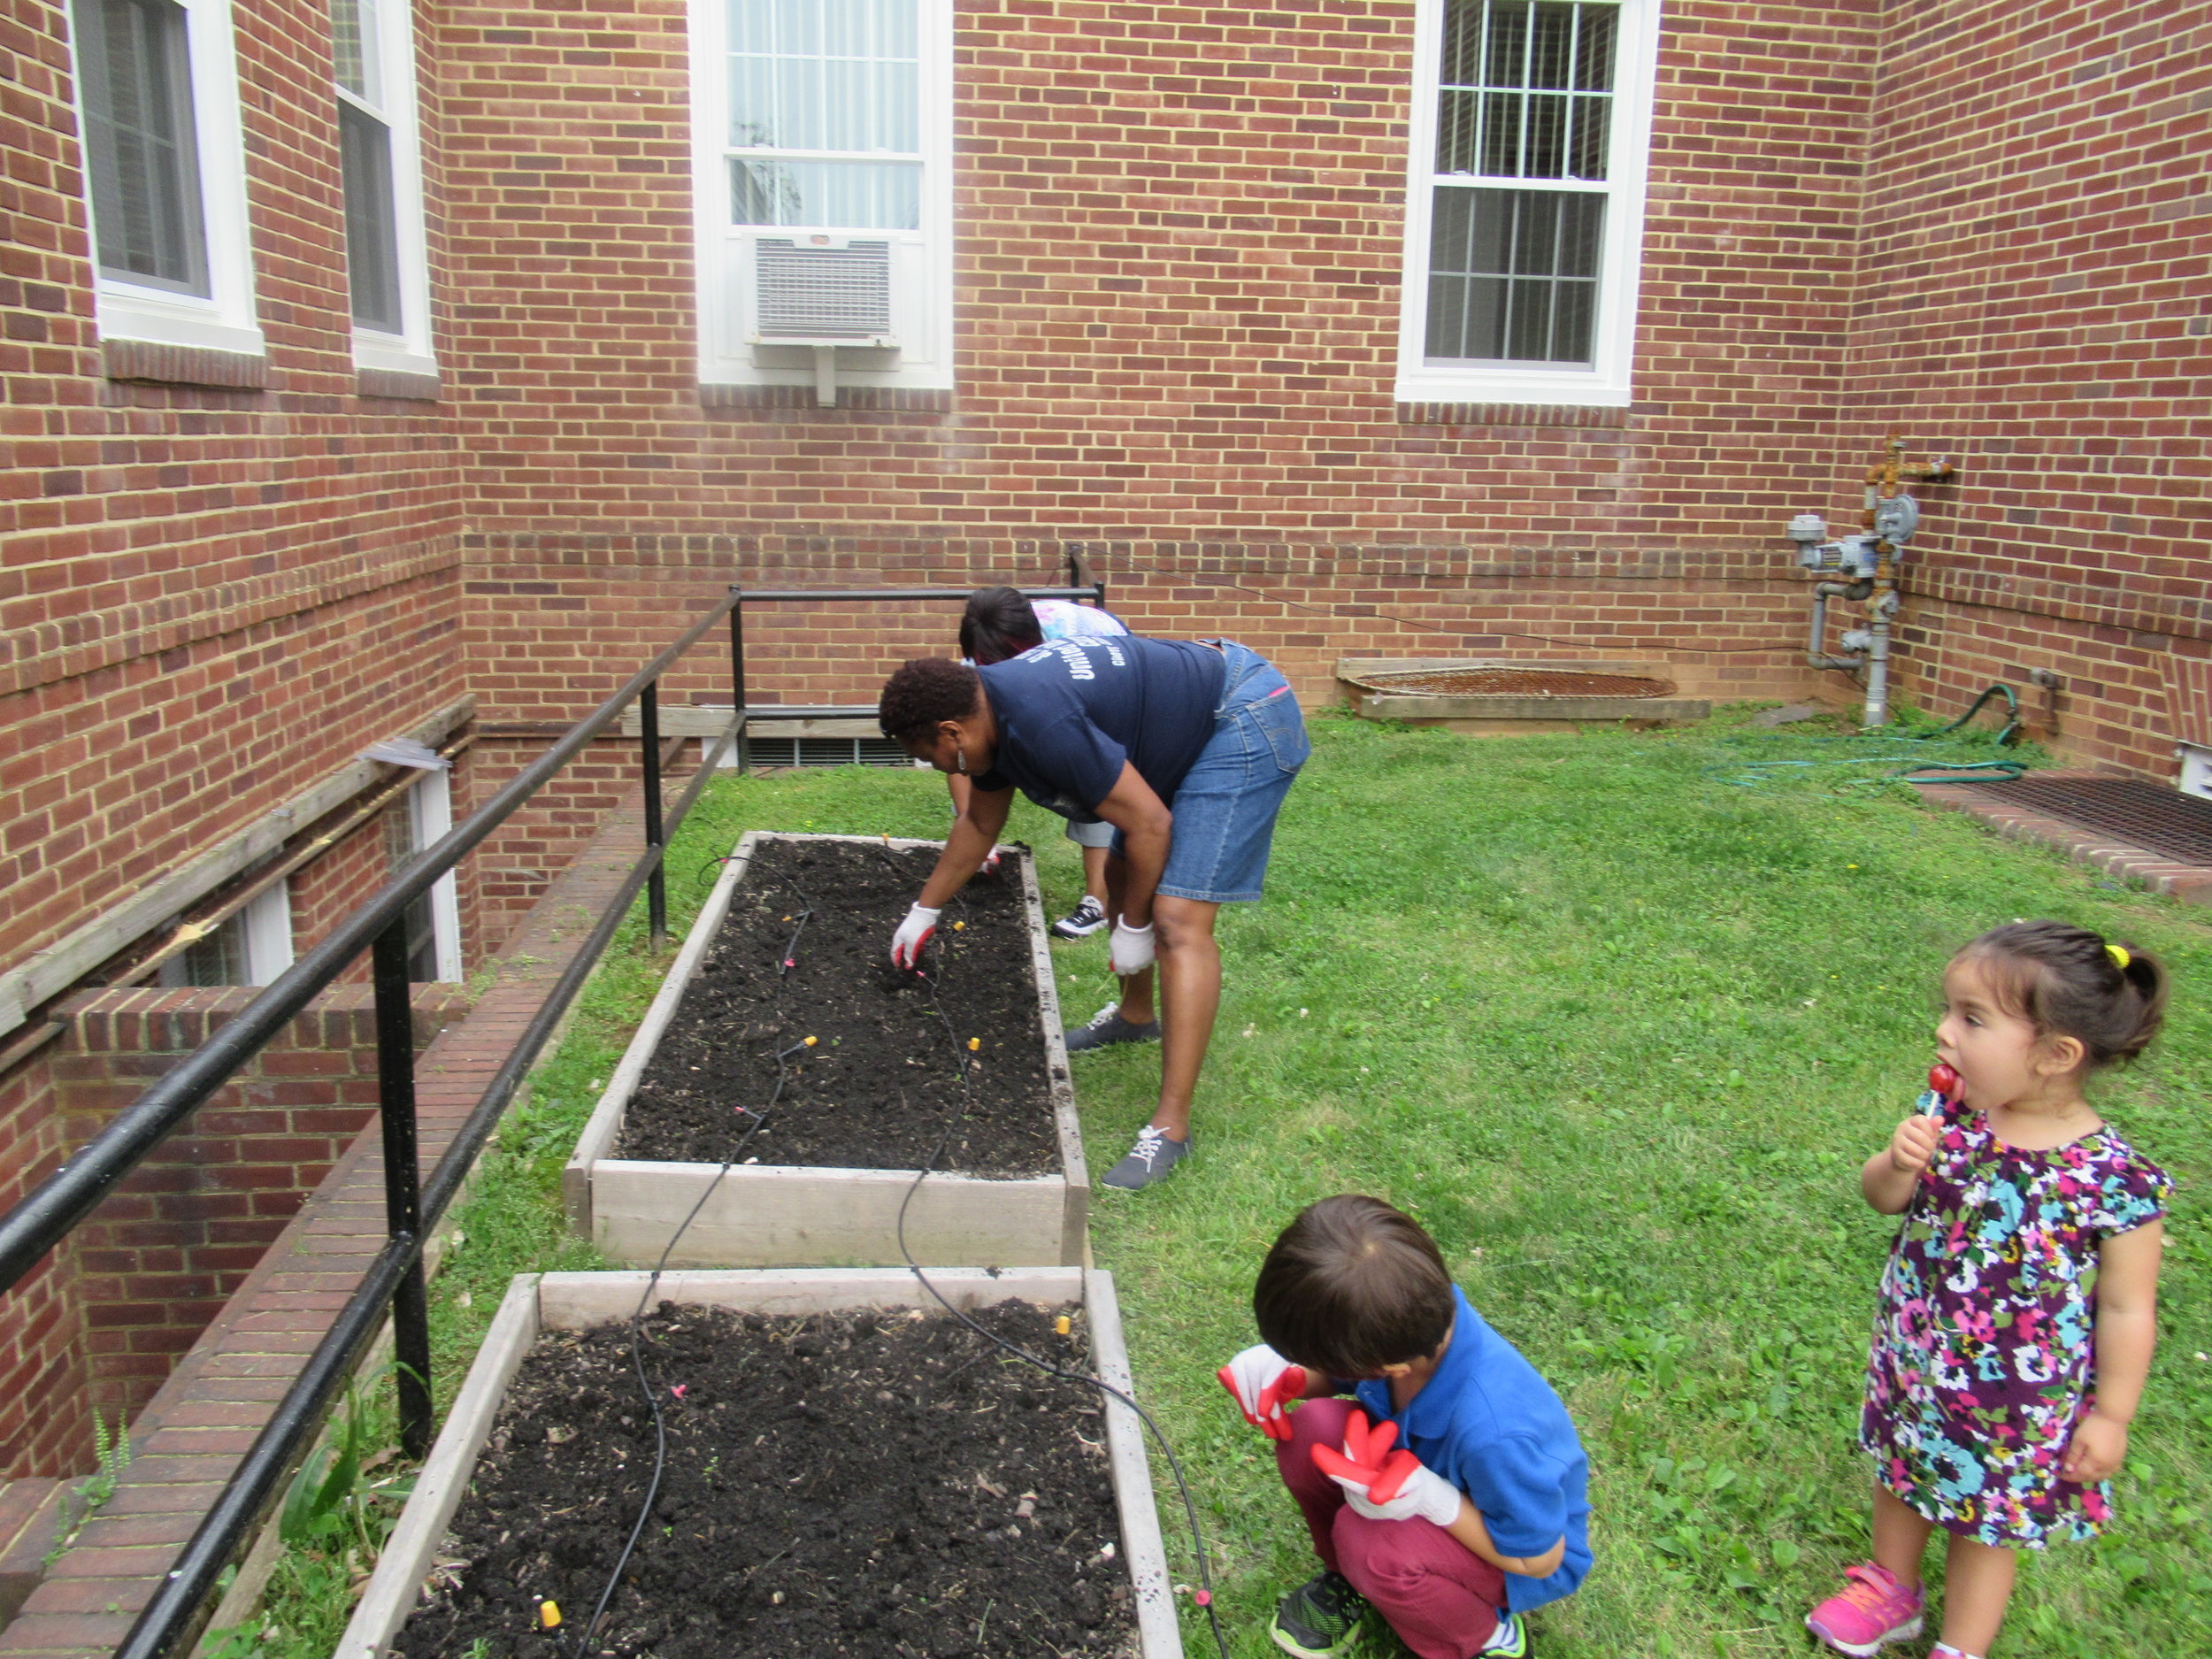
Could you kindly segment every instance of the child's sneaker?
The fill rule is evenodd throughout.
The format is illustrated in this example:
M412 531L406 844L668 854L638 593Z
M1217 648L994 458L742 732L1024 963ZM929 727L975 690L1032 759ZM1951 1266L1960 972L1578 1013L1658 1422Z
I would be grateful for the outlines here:
M1108 926L1108 918L1102 907L1095 898L1086 895L1076 909L1068 915L1054 922L1048 931L1053 937L1066 940L1087 938Z
M1913 1640L1923 1632L1924 1596L1919 1586L1905 1587L1888 1570L1870 1562L1847 1570L1847 1588L1820 1604L1805 1620L1808 1630L1832 1650L1861 1659L1868 1659L1885 1645Z
M1499 1659L1527 1659L1532 1651L1526 1624L1515 1614L1502 1611L1494 1632L1477 1651L1478 1655L1495 1655Z
M1302 1659L1327 1659L1344 1647L1363 1619L1368 1603L1340 1573L1325 1571L1286 1594L1279 1601L1268 1633L1279 1648Z

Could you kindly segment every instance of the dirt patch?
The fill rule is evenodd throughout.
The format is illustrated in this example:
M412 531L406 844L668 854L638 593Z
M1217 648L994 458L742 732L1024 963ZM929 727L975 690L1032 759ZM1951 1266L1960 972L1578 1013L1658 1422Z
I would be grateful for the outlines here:
M1118 1533L1098 1394L1018 1362L950 1317L893 1312L771 1317L664 1303L645 1321L644 1368L663 1404L668 1432L667 1463L656 1508L588 1652L629 1659L783 1659L799 1654L893 1659L1133 1654L1133 1596ZM393 1641L399 1659L557 1659L565 1650L537 1625L540 1598L557 1603L570 1640L580 1636L635 1520L654 1465L655 1433L633 1367L627 1326L548 1333L523 1363L439 1556L435 1591ZM1061 1337L1049 1313L1012 1301L974 1316L1002 1336L1071 1370L1090 1368L1082 1318Z
M960 1102L959 1060L970 1064L970 1100L937 1168L972 1174L1030 1177L1056 1171L1059 1162L1022 881L1016 856L1009 856L997 876L974 879L946 909L929 957L941 1021L927 982L889 964L888 943L934 862L934 852L839 841L761 841L721 927L628 1104L616 1158L721 1164L749 1124L775 1092L778 1052L814 1035L817 1044L787 1058L790 1071L780 1102L743 1155L764 1164L918 1169ZM783 967L800 913L811 915Z

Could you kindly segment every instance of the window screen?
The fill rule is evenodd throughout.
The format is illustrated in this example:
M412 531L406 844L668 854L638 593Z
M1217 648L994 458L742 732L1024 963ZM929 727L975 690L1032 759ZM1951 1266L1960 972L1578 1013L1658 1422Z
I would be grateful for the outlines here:
M357 326L394 334L404 332L391 123L385 104L385 40L376 0L333 0L331 20L338 104L352 321Z

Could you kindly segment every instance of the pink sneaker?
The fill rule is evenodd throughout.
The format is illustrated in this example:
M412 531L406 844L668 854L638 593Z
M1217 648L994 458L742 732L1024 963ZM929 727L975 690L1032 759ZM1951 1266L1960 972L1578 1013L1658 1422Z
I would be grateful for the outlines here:
M1925 1597L1920 1587L1905 1588L1888 1570L1870 1562L1847 1569L1846 1591L1824 1601L1805 1618L1808 1630L1832 1649L1861 1659L1868 1659L1886 1644L1911 1640L1922 1633Z

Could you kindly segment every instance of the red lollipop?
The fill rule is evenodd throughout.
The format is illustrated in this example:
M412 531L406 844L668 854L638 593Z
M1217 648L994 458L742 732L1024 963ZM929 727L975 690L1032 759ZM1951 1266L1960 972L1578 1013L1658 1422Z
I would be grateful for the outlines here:
M1928 1072L1928 1084L1931 1089L1947 1099L1956 1100L1960 1081L1958 1073L1949 1064L1939 1062Z

